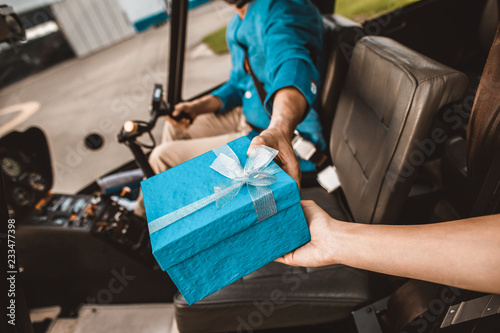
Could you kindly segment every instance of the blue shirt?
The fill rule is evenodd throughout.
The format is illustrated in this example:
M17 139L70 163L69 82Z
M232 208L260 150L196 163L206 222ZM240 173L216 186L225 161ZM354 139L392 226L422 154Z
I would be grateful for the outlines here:
M256 127L264 129L269 126L274 97L277 91L283 88L292 86L301 91L308 103L308 109L305 118L296 129L305 137L322 149L326 146L322 136L320 120L314 107L319 91L320 76L317 65L321 63L323 30L322 18L316 7L309 0L253 0L248 5L245 18L241 20L236 14L228 24L226 37L231 56L233 67L228 82L212 93L221 99L223 105L219 112L223 113L242 105L244 114L248 122ZM251 76L244 69L245 47L248 51L249 61L254 72L265 88L267 95L263 106Z

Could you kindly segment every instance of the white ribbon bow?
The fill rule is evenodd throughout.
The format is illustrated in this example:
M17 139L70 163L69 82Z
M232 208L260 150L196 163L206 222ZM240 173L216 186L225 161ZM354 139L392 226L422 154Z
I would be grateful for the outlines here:
M274 175L282 170L275 164L271 163L278 153L278 151L269 147L261 145L252 150L243 169L237 156L228 145L224 145L212 151L217 155L216 160L212 163L211 168L229 179L214 187L214 194L193 203L153 221L148 224L150 235L216 201L216 207L220 209L232 200L238 194L242 187L246 184L257 214L258 221L260 222L276 214L277 209L273 194L271 190L268 186L274 183L278 179Z

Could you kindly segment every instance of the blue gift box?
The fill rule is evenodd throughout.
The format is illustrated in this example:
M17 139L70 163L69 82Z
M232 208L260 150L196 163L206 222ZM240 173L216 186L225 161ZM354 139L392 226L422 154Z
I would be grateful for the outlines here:
M277 214L259 222L254 204L246 186L228 203L219 209L212 203L152 233L151 242L153 253L161 268L167 272L190 305L285 254L310 241L310 233L300 203L300 195L296 182L284 172L275 173L276 181L269 186L275 201ZM151 231L151 222L214 194L214 187L229 179L209 167L217 157L213 150L141 182L148 223ZM247 159L246 153L251 142L246 136L228 143L244 167Z

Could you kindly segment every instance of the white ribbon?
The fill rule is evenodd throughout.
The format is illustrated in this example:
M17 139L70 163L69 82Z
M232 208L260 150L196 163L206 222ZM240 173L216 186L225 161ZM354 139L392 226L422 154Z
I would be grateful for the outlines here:
M271 190L268 186L274 183L278 179L274 175L282 170L275 164L270 164L279 152L277 150L261 145L252 150L243 169L237 156L227 144L212 151L218 156L210 167L229 179L214 187L214 194L186 206L159 218L154 220L148 224L150 235L183 218L208 205L215 202L218 209L222 208L236 196L244 185L246 185L253 202L257 215L258 221L260 222L276 214L277 209L273 194Z

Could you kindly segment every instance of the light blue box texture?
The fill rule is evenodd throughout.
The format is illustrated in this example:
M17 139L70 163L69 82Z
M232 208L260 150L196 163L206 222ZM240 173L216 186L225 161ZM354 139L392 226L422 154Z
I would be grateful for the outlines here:
M153 253L161 268L167 272L188 303L192 304L310 241L310 233L300 203L300 195L296 182L283 171L276 174L277 181L270 186L276 203L278 214L258 223L255 207L245 185L236 197L225 206L220 209L213 203L173 223L151 235L151 242ZM141 182L148 223L214 193L214 187L228 179L209 167L216 158L215 152L211 151ZM244 167L250 142L246 136L228 143Z

